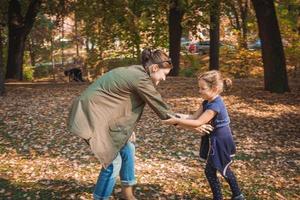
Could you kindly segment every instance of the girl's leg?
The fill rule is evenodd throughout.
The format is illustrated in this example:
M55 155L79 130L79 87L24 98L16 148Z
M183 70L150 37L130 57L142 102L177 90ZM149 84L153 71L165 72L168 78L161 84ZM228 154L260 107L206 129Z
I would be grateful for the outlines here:
M232 192L233 200L236 197L240 196L242 194L238 185L237 180L234 174L228 166L228 168L226 172L226 177L224 177L230 186Z
M122 160L122 164L120 172L120 175L122 187L122 193L125 199L131 200L135 199L132 186L136 184L135 173L135 147L133 143L129 142L121 149L120 153Z
M205 174L206 176L212 191L213 195L213 199L216 200L221 200L223 199L222 195L221 186L219 180L217 176L217 171L212 164L212 160L209 158L206 165L205 170Z
M99 175L95 188L94 193L93 195L95 200L108 200L111 195L116 182L116 178L119 174L122 162L122 160L120 154L118 154L118 155L114 161L105 169L106 168L102 168Z

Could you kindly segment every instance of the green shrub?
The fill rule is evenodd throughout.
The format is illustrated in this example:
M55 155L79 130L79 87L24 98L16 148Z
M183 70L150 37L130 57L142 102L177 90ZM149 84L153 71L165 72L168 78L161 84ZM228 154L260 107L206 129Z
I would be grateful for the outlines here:
M26 66L25 68L24 66L23 72L23 76L24 80L28 81L32 81L34 78L33 73L34 75L34 68L30 66Z
M192 67L188 68L185 68L180 70L180 75L186 77L192 77L196 75L197 71L197 69L195 68L190 68Z
M180 70L179 75L186 77L192 77L196 76L197 72L200 70L202 65L200 64L199 60L199 56L197 55L191 55L187 54L182 57L184 59L183 63L184 64L180 66Z

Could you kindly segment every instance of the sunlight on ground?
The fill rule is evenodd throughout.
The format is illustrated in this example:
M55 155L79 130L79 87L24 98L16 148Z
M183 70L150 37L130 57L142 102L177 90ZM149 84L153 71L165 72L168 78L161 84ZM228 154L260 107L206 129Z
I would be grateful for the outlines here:
M0 115L4 117L0 118L0 197L18 199L92 199L92 192L100 169L100 165L87 146L77 137L67 132L66 127L66 121L68 110L73 98L79 94L87 85L66 84L48 85L8 85L8 95L0 99ZM292 83L292 92L281 95L273 94L263 91L260 85L261 81L251 80L237 80L232 90L224 93L224 99L231 117L231 125L237 145L237 154L233 166L242 188L248 199L297 199L299 195L298 185L299 149L297 149L299 128L299 83ZM154 113L146 106L144 114L137 126L136 165L138 184L136 188L137 198L142 199L208 199L211 195L203 170L203 164L198 159L200 136L195 132L169 126L163 125ZM196 110L202 101L198 96L196 80L191 78L171 78L158 88L175 112L190 113ZM225 197L230 199L230 190L223 180ZM120 195L120 183L118 182L114 195L117 199Z

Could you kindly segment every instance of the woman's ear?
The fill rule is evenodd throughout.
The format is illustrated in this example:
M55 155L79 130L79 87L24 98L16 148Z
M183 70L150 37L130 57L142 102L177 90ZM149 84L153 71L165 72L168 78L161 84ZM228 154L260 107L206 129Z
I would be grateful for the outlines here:
M149 69L150 69L150 72L153 73L158 71L159 70L159 66L156 64L152 64Z

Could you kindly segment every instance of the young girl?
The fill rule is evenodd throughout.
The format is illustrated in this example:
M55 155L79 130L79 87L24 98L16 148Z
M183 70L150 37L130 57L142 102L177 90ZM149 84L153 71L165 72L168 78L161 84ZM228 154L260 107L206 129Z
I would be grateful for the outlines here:
M164 121L168 124L176 124L188 128L196 128L204 124L211 123L214 129L209 136L209 149L206 162L205 173L212 191L214 200L222 200L221 186L217 176L217 171L219 171L229 184L232 192L232 200L244 200L244 196L241 192L234 174L229 167L232 162L232 158L234 155L236 150L235 146L229 125L230 121L226 107L220 95L224 87L227 88L231 86L231 79L223 79L219 71L213 70L202 74L198 77L199 91L200 95L204 100L201 107L192 116L184 117L179 114L180 118L174 117Z

